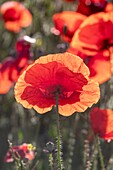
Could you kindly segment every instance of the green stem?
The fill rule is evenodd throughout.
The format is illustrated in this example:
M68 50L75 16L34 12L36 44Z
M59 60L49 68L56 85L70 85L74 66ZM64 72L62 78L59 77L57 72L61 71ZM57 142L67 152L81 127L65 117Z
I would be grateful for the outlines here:
M49 156L49 161L51 170L53 170L53 157L52 152Z
M56 96L56 106L57 120L57 155L58 165L60 170L63 170L63 166L62 153L61 149L62 149L61 133L60 132L60 122L59 113L58 102L59 98L59 94L57 91Z
M90 159L90 152L89 141L86 139L84 142L84 160L85 168L86 170L90 170L92 165Z
M33 170L35 170L37 167L39 163L39 161L38 159L32 169Z
M99 137L97 135L96 138L96 145L98 152L100 161L101 169L101 170L105 170L104 160L103 157L100 145L99 141Z

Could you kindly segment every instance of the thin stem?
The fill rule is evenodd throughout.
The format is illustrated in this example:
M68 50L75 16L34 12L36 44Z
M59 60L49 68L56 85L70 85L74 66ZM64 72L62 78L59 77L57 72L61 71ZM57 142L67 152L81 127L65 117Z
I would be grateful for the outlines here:
M96 170L97 168L97 158L96 160L98 152L96 148L95 147L97 146L94 146L94 149L92 154L90 160L93 170Z
M59 134L60 132L60 123L59 110L58 103L59 105L58 101L59 103L59 93L57 91L56 96L56 107L57 119L57 129Z
M39 163L39 161L38 159L32 169L33 170L35 170L37 167Z
M86 139L84 142L84 158L85 170L90 170L91 168L90 154L90 152L89 141Z
M61 137L60 128L60 122L59 111L58 104L59 98L59 94L57 91L56 96L56 106L57 120L57 155L58 165L60 170L63 170L63 166L62 153L61 151L62 147Z
M49 156L49 161L51 170L53 170L53 157L52 152Z
M97 135L96 138L96 145L98 152L100 161L101 169L101 170L105 170L104 160L103 157L100 145L99 141L99 137Z
M66 162L67 162L67 169L70 170L72 169L73 160L74 152L75 148L76 150L75 146L76 148L76 135L77 125L80 117L77 113L73 116L75 117L71 119L73 120L69 123L71 123L70 126L71 127L69 132L69 136L68 140L69 138L68 143L68 158Z

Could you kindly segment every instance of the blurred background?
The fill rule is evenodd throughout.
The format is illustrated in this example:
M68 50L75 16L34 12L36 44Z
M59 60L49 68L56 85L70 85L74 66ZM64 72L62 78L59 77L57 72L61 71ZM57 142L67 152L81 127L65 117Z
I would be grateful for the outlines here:
M15 170L14 163L4 163L4 157L8 149L8 139L15 145L19 145L23 143L30 143L36 146L36 151L37 153L35 158L30 164L29 170L31 170L38 160L39 160L38 164L35 170L50 170L48 159L50 155L42 150L46 147L46 143L50 141L54 143L56 142L56 117L53 110L45 114L41 115L32 109L26 109L21 105L16 102L14 95L14 82L11 88L6 94L0 94L0 170ZM36 39L36 43L31 44L30 53L32 59L34 60L40 57L40 56L52 53L56 53L65 52L69 45L69 43L63 41L60 37L55 35L51 33L51 29L54 25L52 18L53 14L67 10L71 11L75 11L78 5L78 1L74 1L70 3L64 0L18 0L17 2L23 3L25 7L29 9L33 17L32 23L29 27L22 29L19 33L15 33L7 30L4 26L4 22L1 15L0 24L0 63L6 58L10 56L15 58L16 50L16 44L17 40L26 35ZM92 133L89 122L89 114L90 108L84 113L77 113L69 117L60 116L62 138L63 142L63 154L65 169L68 170L82 170L86 169L86 162L92 154L92 160L94 158L93 166L92 170L100 170L98 158L93 155L98 154L93 151L94 146L92 140ZM101 139L102 143L103 152L107 170L113 170L113 142L109 143ZM111 92L108 91L109 87L109 81L101 85L102 92L101 99L97 106L102 105L106 102L110 103ZM7 1L1 0L0 5L1 5ZM92 149L89 151L89 147Z

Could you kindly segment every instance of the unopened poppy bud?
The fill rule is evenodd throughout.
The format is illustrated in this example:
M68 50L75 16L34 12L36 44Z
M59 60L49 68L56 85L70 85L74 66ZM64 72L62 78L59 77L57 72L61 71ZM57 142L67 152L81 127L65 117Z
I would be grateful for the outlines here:
M47 153L51 153L54 152L55 148L54 143L50 141L47 143L46 142L46 146L44 150L43 151Z

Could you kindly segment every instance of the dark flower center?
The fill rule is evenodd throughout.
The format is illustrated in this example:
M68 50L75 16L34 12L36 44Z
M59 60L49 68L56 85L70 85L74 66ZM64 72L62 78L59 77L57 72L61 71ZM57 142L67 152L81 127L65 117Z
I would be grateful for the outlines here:
M19 19L20 17L20 12L14 9L15 8L11 8L9 9L4 13L3 18L5 22L8 21L15 21Z
M46 89L39 88L39 89L46 98L51 99L56 98L56 94L60 95L59 96L59 98L63 99L71 97L71 95L75 92L71 91L66 91L62 90L65 89L60 85L53 85L51 86Z

